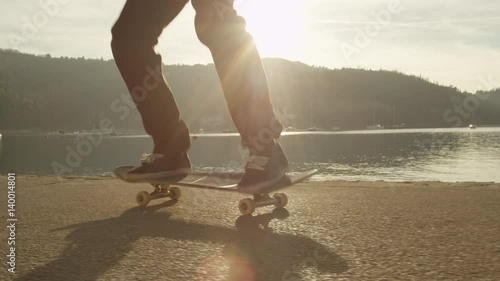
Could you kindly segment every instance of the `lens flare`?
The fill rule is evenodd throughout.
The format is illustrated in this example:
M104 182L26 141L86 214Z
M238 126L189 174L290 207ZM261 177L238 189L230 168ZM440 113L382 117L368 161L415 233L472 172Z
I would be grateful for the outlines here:
M254 0L250 1L235 1L235 7L239 14L244 17L247 23L247 31L252 34L262 56L266 57L275 56L283 57L284 54L290 54L298 51L300 45L304 39L304 34L305 18L302 12L307 1L299 0Z
M255 272L249 260L244 255L238 254L238 251L231 251L231 253L224 254L223 256L211 256L201 261L197 271L197 276L204 280L222 280L255 281Z

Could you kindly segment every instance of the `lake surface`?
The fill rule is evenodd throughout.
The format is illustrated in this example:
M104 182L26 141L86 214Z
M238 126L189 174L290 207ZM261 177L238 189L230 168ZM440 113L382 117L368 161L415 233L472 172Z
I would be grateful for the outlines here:
M500 128L479 128L472 130L465 128L456 129L411 129L337 132L291 132L283 135L281 142L289 158L292 172L316 167L320 172L313 180L375 180L398 181L434 181L455 182L459 181L500 182ZM111 175L114 168L120 165L139 165L141 155L152 150L152 140L147 136L113 136L97 139L93 145L87 136L73 137L50 137L39 135L3 135L0 162L0 171L14 171L21 174L56 175ZM239 138L237 134L202 134L192 141L191 158L195 169L206 171L225 170L238 171L242 169L242 151L238 148ZM66 167L68 171L61 171L61 167Z

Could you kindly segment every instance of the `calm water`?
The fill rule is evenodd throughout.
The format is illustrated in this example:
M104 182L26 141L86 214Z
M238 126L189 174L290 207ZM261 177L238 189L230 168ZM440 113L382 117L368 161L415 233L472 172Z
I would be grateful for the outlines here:
M336 132L290 133L284 135L281 141L289 157L293 171L310 168L318 168L321 172L314 180L336 179L353 180L422 181L439 181L452 182L461 181L500 182L500 128L479 128L475 130L463 129L421 129ZM70 174L83 175L111 175L112 170L119 165L137 165L142 153L151 151L152 142L148 136L124 136L106 137L97 145L86 146L82 143L90 144L85 137L79 139L63 137L4 135L0 167L4 171L14 171L20 174L31 174L52 175L56 174L53 166L56 162L59 168L65 166L71 169ZM241 152L238 148L239 140L237 135L212 134L214 135L200 135L198 139L193 141L190 155L196 169L208 171L217 170L241 170ZM69 151L79 149L83 156L79 159Z

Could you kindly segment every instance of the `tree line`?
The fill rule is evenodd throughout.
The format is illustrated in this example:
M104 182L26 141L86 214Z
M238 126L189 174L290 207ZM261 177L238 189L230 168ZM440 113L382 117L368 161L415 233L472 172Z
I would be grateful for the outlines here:
M471 123L482 125L500 125L500 89L470 93L461 91L455 87L440 85L423 78L393 71L357 69L328 69L280 59L265 59L264 64L269 82L273 103L280 116L286 116L285 125L296 129L319 128L361 129L378 124L388 127L396 127L402 124L412 128L448 127L467 126ZM0 50L0 130L81 130L92 129L103 118L110 118L119 130L142 130L142 124L138 112L127 100L128 94L124 83L113 60L40 56L24 54L14 50ZM232 127L230 118L214 65L164 65L164 72L181 110L183 117L193 130L217 131ZM116 106L129 106L127 115L117 113Z

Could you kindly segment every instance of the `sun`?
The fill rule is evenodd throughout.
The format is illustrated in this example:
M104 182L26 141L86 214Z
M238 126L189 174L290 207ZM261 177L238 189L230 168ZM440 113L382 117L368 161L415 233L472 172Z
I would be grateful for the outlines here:
M300 51L300 46L303 42L304 38L304 17L303 10L307 0L238 0L234 3L239 15L243 16L247 23L247 31L252 34L262 57L285 57Z

